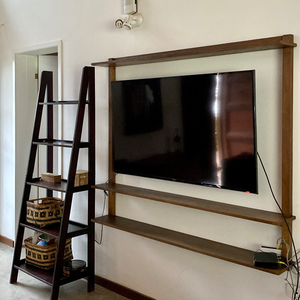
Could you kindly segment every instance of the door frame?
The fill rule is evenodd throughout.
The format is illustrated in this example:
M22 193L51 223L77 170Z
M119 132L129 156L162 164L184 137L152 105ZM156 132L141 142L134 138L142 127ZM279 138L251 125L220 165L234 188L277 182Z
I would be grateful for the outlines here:
M22 103L21 99L17 99L16 88L18 83L16 78L17 68L21 68L17 62L17 56L26 56L28 55L37 57L41 55L45 55L55 53L57 53L58 63L58 101L62 100L63 91L62 80L63 73L62 62L62 45L63 45L61 40L60 40L18 48L14 50L14 57L13 76L14 80L13 84L14 92L14 138L15 158L15 162L19 153L18 152L17 146L20 141L17 134L17 126L16 111ZM19 215L21 206L24 183L25 177L23 176L26 173L26 169L28 161L28 156L24 154L24 162L21 166L15 163L15 179L14 185L15 203L15 234L18 227ZM61 116L58 122L58 131L60 131L60 127L62 123ZM24 165L25 167L25 173L24 172ZM36 101L36 97L34 100Z
M36 56L49 54L53 53L57 53L58 59L58 101L62 100L63 87L62 86L62 78L63 74L62 69L62 50L63 45L62 40L57 40L59 41L54 41L46 43L38 44L19 48L14 50L14 56L19 55L32 55ZM14 80L14 88L16 87L16 83L15 80ZM14 66L14 71L16 70L16 66L15 64ZM14 79L15 79L15 75L14 73Z

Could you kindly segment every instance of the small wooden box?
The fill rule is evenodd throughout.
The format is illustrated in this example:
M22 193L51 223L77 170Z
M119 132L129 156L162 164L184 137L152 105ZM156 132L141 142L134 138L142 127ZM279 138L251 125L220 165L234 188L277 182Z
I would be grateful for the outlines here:
M41 176L41 180L49 182L57 183L61 182L61 175L56 175L52 173L43 173Z
M76 172L75 181L75 185L73 186L78 186L87 185L88 183L88 171L84 170L77 170Z

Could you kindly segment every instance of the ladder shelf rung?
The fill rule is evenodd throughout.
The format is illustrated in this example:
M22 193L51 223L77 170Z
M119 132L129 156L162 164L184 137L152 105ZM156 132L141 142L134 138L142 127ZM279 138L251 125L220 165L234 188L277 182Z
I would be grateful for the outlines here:
M19 264L14 265L14 267L35 278L51 286L52 286L53 278L53 269L47 271L25 263L25 259L21 259ZM83 272L79 272L73 275L69 276L62 275L59 284L60 286L71 282L85 277L88 276L88 269L87 269Z
M19 264L15 264L14 267L35 278L51 286L53 281L53 270L45 271L47 270L40 269L31 265L25 263L25 259L21 259L23 260L20 260Z
M63 101L44 102L40 102L39 105L75 105L79 104L79 100L65 100ZM89 104L89 101L86 101L85 104Z
M67 237L65 238L70 238L82 235L88 233L88 226L77 222L71 221L70 220L68 226ZM25 223L20 223L20 225L29 229L43 233L47 234L56 238L60 238L59 237L60 224L57 225L50 228L41 228L27 222L23 222Z
M67 191L67 180L63 179L58 183L49 182L45 181L42 181L40 177L36 178L33 178L32 180L25 182L29 185L56 191L65 192ZM77 186L73 188L73 193L78 192L85 191L89 189L89 186L87 185L83 185L81 186Z
M61 147L67 147L72 148L73 146L73 141L66 140L62 140L54 139L53 140L44 138L45 139L38 139L37 141L33 141L33 144L40 145L50 146ZM89 147L89 142L80 142L79 147L80 148L85 148Z

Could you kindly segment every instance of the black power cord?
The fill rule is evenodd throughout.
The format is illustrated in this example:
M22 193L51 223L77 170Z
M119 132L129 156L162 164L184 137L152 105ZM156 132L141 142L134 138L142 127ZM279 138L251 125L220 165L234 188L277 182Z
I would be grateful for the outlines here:
M106 190L102 191L104 192L103 204L102 215L100 216L103 216L105 211L106 201L106 200L108 196L108 194ZM104 225L102 223L101 225L100 235L100 239L98 242L95 238L95 242L100 245L102 244L103 233L103 229Z
M257 151L257 154L267 180L270 190L274 200L278 207L282 215L288 230L289 234L291 238L292 244L294 251L296 260L297 280L295 294L294 292L293 299L295 300L300 299L300 294L297 299L297 297L299 284L299 275L300 277L299 270L299 264L298 260L296 247L295 244L292 233L289 226L285 216L280 205L277 200L272 188L268 175L265 168L262 160L259 153ZM289 262L286 263L289 264Z
M104 216L105 208L106 204L106 200L108 197L108 193L105 189L103 192L104 192L103 205L102 215L100 216ZM95 242L100 245L102 244L103 233L103 229L104 225L102 223L101 225L100 235L100 239L98 242L95 238ZM114 175L105 182L108 183L109 183L111 179L115 178L118 174L119 173L114 173Z

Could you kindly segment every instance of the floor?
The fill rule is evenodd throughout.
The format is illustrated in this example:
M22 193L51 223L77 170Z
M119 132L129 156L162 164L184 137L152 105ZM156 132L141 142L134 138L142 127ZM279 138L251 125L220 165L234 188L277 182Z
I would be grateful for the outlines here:
M9 284L13 252L13 248L0 243L0 300L39 300L50 299L51 292L51 288L45 284L20 271L19 272L17 284ZM95 291L90 293L86 293L87 287L86 281L83 279L60 287L59 300L65 300L69 299L76 300L91 300L95 299L100 300L126 300L128 299L107 290L97 285L95 287Z

